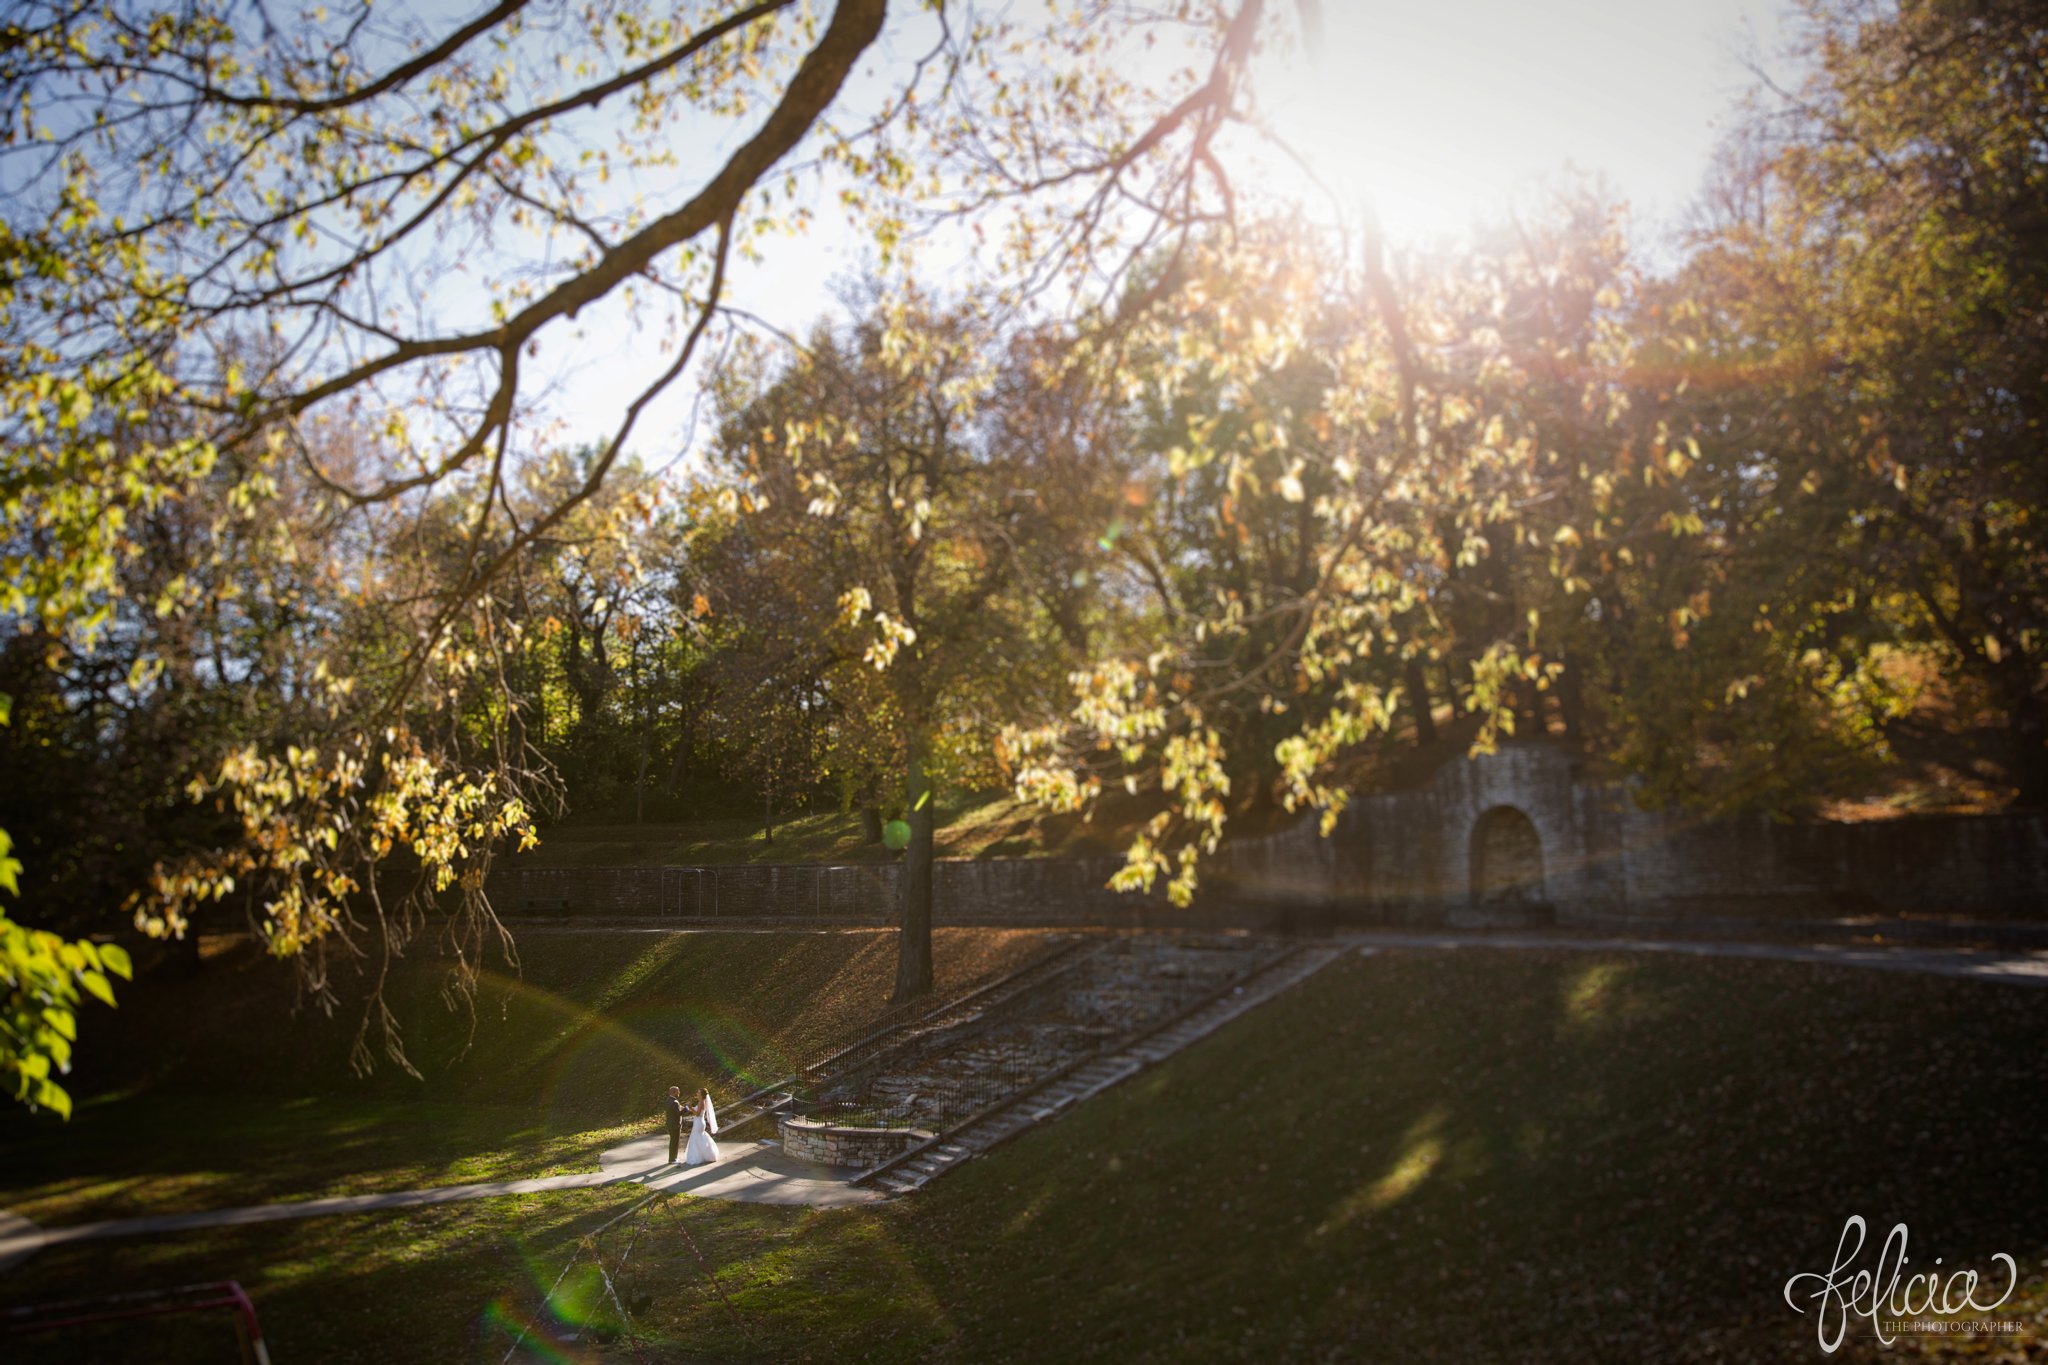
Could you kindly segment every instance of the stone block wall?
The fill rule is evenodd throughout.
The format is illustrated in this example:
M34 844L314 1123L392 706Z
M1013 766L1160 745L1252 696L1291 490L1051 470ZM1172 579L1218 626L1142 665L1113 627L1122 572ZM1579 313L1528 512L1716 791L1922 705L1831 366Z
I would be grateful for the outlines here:
M1534 741L1505 745L1495 754L1448 765L1419 790L1370 795L1355 801L1331 837L1354 846L1353 861L1372 870L1363 890L1344 901L1344 918L1372 922L1478 925L1546 920L1585 926L1706 916L1752 919L1817 917L1862 911L1998 918L2048 918L2048 811L1981 816L1926 816L1865 823L1778 823L1759 817L1715 821L1638 809L1624 784L1588 780L1577 757L1559 745ZM1483 821L1503 809L1527 819L1539 839L1541 887L1524 903L1500 903L1481 877Z
M1835 913L1898 911L1990 918L2048 918L2048 813L2035 812L1990 816L1922 816L1855 824L1779 824L1760 819L1707 823L1633 810L1627 821L1628 905L1633 908L1663 906L1680 912L1717 906L1765 917L1787 913L1812 914L1817 904Z
M822 1165L868 1169L895 1158L936 1136L924 1129L896 1129L837 1126L814 1120L784 1117L778 1120L784 1152L797 1159Z
M935 869L934 916L938 924L1094 924L1336 928L1369 924L1477 926L1540 923L1595 926L1702 916L1760 919L1884 912L1995 918L2048 918L2048 811L1988 816L1925 816L1862 824L1776 824L1760 818L1712 822L1638 809L1625 785L1590 780L1571 751L1541 740L1507 744L1496 754L1448 764L1422 788L1358 796L1325 839L1312 815L1275 834L1234 842L1203 869L1203 891L1190 909L1173 909L1163 894L1123 895L1106 889L1117 859L940 861ZM898 910L899 863L828 867L801 865L688 868L498 869L487 886L500 913L565 910L577 913L892 923Z

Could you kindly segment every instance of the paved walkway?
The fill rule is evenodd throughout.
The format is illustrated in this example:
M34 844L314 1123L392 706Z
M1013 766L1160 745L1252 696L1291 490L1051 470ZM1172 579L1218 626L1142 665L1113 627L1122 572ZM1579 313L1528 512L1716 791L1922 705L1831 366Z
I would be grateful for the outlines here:
M849 1183L860 1169L817 1165L786 1155L775 1139L721 1143L721 1160L700 1168L678 1168L665 1165L667 1135L658 1134L629 1142L601 1153L598 1161L609 1179L643 1184L653 1189L671 1189L698 1197L781 1205L805 1205L817 1208L838 1208L874 1202L885 1196Z
M0 1211L0 1270L43 1248L85 1241L153 1235L460 1202L499 1196L618 1185L675 1191L705 1198L824 1208L848 1207L882 1200L885 1195L849 1183L859 1170L812 1165L787 1156L771 1141L721 1144L721 1160L694 1169L666 1163L667 1136L659 1133L601 1152L597 1172L306 1200L184 1213L115 1219L44 1229L14 1214Z
M1637 952L1799 962L1934 974L2039 986L2048 985L2048 950L2009 951L1990 949L1914 947L1848 943L1792 944L1595 936L1531 931L1444 932L1386 932L1350 934L1346 941L1380 947L1441 950L1502 949L1506 950L1557 949L1609 952Z
M723 1144L721 1161L696 1169L667 1166L665 1134L631 1141L601 1153L597 1172L298 1201L180 1214L156 1215L45 1228L0 1209L0 1270L46 1246L450 1203L506 1195L630 1184L653 1190L674 1190L698 1197L825 1208L847 1207L882 1200L883 1193L851 1185L856 1170L815 1166L787 1157L773 1141ZM2008 951L1845 944L1769 944L1616 937L1517 931L1473 933L1409 933L1388 931L1348 935L1345 941L1364 949L1620 951L1799 962L1926 973L2033 986L2048 986L2048 951Z

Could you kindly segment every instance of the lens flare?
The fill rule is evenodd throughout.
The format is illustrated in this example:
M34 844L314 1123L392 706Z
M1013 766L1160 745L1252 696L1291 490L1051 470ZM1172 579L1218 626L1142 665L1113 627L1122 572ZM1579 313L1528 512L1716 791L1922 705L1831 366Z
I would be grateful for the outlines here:
M641 1102L647 1093L658 1095L672 1083L692 1092L699 1084L717 1091L730 1087L751 1090L790 1072L792 1061L754 1028L725 1011L702 1005L647 1003L595 1022L559 1048L551 1062L540 1097L546 1113L653 1112L653 1101Z
M587 1354L573 1351L562 1344L550 1340L548 1329L536 1323L502 1298L490 1302L482 1316L482 1325L486 1334L501 1333L506 1340L518 1342L522 1351L529 1357L557 1365L572 1365L595 1358Z

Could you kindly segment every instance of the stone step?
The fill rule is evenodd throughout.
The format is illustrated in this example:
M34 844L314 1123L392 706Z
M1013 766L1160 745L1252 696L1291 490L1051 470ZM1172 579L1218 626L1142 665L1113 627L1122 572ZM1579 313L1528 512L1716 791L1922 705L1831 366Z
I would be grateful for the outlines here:
M957 1164L1159 1063L1320 968L1337 952L1275 951L1230 942L1207 946L1160 944L1127 939L1069 978L1066 994L1048 999L1038 1016L1017 1019L1009 1036L978 1040L970 1055L926 1056L920 1078L902 1077L900 1089L916 1088L946 1106L984 1089L987 1078L1013 1072L1019 1058L1041 1061L1040 1073L1071 1065L1059 1078L951 1133L944 1147L927 1149L875 1179L875 1184L891 1193L919 1188ZM1120 1050L1090 1056L1089 1050L1144 1028L1143 1020L1172 1012L1192 992L1215 991L1252 968L1234 989ZM961 1072L969 1079L963 1091L951 1077ZM1167 989L1150 989L1159 981L1171 977Z

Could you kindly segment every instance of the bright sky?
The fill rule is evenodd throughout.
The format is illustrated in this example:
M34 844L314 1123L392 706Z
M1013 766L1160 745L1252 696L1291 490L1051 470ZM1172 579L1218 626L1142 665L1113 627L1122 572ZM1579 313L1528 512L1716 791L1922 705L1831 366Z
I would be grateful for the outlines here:
M1712 148L1752 78L1743 59L1775 54L1780 6L1768 0L1477 0L1425 3L1406 0L1323 0L1325 39L1316 53L1278 58L1262 80L1284 136L1297 143L1325 178L1370 197L1391 237L1455 234L1503 203L1510 193L1566 166L1602 174L1633 207L1640 233L1663 230L1699 187Z
M1391 238L1452 236L1566 166L1598 174L1633 207L1636 241L1653 248L1700 186L1712 149L1752 79L1744 60L1755 56L1778 70L1780 0L1322 0L1324 38L1313 54L1274 53L1256 78L1278 129L1344 195L1369 197ZM770 244L767 262L735 269L730 300L795 333L835 307L833 281L856 272L872 248L845 228L836 212L822 208L807 240ZM591 335L567 361L556 407L564 413L616 413L636 390L627 386L650 347L645 336L616 329ZM686 382L653 409L633 444L657 465L675 456L695 389ZM893 32L864 69L896 71L927 44L922 32ZM946 252L936 251L925 262L945 270Z

